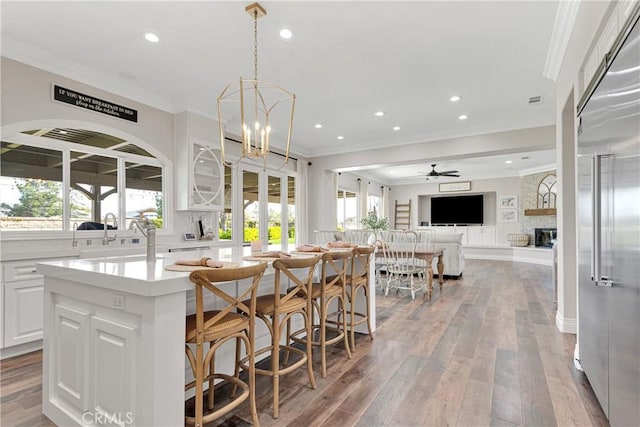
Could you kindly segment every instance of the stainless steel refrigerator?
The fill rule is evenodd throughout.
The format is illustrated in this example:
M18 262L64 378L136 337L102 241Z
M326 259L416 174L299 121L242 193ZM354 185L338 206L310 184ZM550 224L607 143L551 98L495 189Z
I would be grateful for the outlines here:
M580 363L611 425L616 426L640 426L640 25L636 14L635 22L602 79L580 113L580 123L578 133L578 180L579 318L578 339Z

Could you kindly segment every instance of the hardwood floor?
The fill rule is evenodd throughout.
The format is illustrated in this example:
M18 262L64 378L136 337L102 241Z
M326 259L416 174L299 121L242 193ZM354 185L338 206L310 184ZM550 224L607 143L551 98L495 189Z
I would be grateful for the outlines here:
M373 342L366 335L359 336L353 359L347 361L339 344L328 352L328 376L322 379L319 374L320 360L315 360L317 390L310 390L306 373L281 377L280 419L271 418L271 385L269 377L257 377L257 399L261 426L507 426L516 425L539 426L604 426L608 424L584 375L573 368L572 359L576 336L559 333L554 325L555 311L552 296L550 267L519 263L468 260L461 280L447 280L442 295L436 288L431 303L419 296L413 302L407 294L377 295L377 331ZM41 352L2 361L1 426L47 426L52 424L41 414ZM250 416L247 405L242 404L231 416L215 425L240 426L249 425ZM216 391L224 399L225 389Z

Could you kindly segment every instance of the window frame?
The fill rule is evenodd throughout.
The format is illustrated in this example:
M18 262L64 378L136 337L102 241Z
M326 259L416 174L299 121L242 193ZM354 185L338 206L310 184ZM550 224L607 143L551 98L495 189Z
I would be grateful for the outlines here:
M350 193L355 195L356 211L356 227L350 229L358 229L358 220L360 213L359 201L361 196L358 191L353 190L342 186L339 186L337 190L338 194L335 195L336 199L336 204L338 208L339 204L339 200L341 198L337 195L341 193L344 195L346 193ZM338 218L338 211L336 208L336 220L337 228L343 227L343 231L351 228L346 228L346 203L344 203L343 215L344 220L341 224ZM347 197L342 197L346 201Z
M154 156L158 155L135 139L109 129L96 129L86 124L69 124L64 121L60 121L54 126L44 126L40 123L29 126L22 125L21 130L13 132L3 132L2 141L58 151L62 152L63 170L62 178L63 194L62 230L2 230L2 240L40 240L44 238L55 238L59 236L68 236L72 231L69 223L71 211L70 205L71 159L71 151L114 158L117 160L118 170L117 174L118 208L119 223L125 224L120 219L126 216L126 177L125 162L132 162L162 168L163 216L163 228L158 230L158 235L168 235L173 233L173 219L172 164L168 159L164 160L157 157L149 157L77 143L22 133L26 130L35 129L42 127L54 127L81 128L121 137L131 144L138 145ZM101 235L102 231L88 231L82 230L82 236L91 237L95 235ZM118 233L126 235L133 235L133 231L118 227Z
M288 250L288 177L294 177L296 187L298 182L297 173L289 170L281 170L261 167L249 162L241 161L232 167L232 184L235 189L232 194L232 208L233 230L231 240L219 241L223 243L231 243L240 246L250 246L244 242L244 215L243 196L244 188L243 171L258 174L258 222L259 238L265 251L268 247L268 223L269 219L268 182L268 176L280 178L280 190L281 240L281 250ZM296 193L294 187L294 198Z

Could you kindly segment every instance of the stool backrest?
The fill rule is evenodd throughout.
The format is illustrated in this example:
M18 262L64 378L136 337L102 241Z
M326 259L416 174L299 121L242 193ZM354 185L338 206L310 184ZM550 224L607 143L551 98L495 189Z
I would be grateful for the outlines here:
M350 274L352 283L359 282L368 282L369 278L369 267L372 256L375 250L375 246L359 246L353 249L353 255L351 263Z
M284 304L291 299L302 294L306 295L309 305L311 300L311 296L310 288L312 284L314 271L316 266L321 259L321 255L317 255L312 257L290 258L282 258L278 259L273 262L273 267L275 271L274 286L274 307L276 312ZM289 282L288 286L282 284L283 278L288 278Z
M326 252L322 256L322 263L321 284L323 292L329 287L345 283L345 278L354 250L346 250Z
M225 316L233 310L240 310L248 314L253 318L255 311L257 292L258 287L267 265L265 262L254 265L236 268L206 269L193 271L188 278L195 284L196 304L196 327L197 331L203 331L222 320ZM221 308L219 312L205 323L203 313L204 313L203 302L203 289L206 289L212 293L221 300L227 303L226 307ZM234 296L224 291L224 286L218 286L219 283L248 279L253 278L250 286L243 290L238 296ZM250 307L243 302L250 293ZM235 294L236 287L234 285L233 290Z

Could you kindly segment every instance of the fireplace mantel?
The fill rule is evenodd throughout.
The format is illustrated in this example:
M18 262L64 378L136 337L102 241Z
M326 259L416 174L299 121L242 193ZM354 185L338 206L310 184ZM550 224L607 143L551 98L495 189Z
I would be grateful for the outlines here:
M555 208L547 208L545 209L525 209L524 211L524 215L526 216L530 216L557 215L557 209Z

